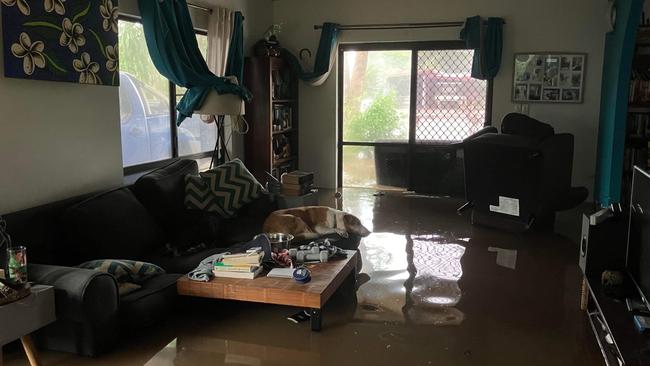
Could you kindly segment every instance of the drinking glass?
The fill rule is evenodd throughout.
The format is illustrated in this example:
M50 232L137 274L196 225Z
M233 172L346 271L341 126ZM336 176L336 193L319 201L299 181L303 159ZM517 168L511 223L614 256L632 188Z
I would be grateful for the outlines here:
M7 248L7 271L6 276L8 281L14 284L23 284L27 283L28 279L27 274L27 248L23 246L15 246Z

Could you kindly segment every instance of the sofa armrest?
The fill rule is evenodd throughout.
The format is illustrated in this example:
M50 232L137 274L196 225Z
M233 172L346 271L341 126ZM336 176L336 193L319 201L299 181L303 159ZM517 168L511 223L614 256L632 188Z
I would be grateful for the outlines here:
M92 270L70 267L34 264L30 264L28 268L28 274L30 281L45 285L53 286L55 290L55 297L56 311L58 320L93 323L101 323L116 316L119 305L119 294L117 282L113 276L107 273Z

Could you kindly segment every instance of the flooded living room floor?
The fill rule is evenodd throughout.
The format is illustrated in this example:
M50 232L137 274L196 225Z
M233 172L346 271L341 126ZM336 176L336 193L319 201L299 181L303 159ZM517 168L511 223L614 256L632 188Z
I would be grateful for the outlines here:
M115 351L94 359L47 351L41 353L44 365L145 365L149 366L254 365L501 365L602 365L602 359L584 313L579 308L581 275L577 263L578 247L573 237L579 230L578 212L567 218L560 217L557 230L563 234L533 232L520 234L472 226L467 214L460 216L455 211L463 202L457 199L410 195L398 191L375 196L375 190L343 189L343 199L337 202L331 192L322 192L322 204L335 205L358 216L373 233L362 241L360 248L363 264L356 291L338 291L323 310L323 328L321 332L311 332L308 322L296 324L285 319L301 309L281 306L202 299L181 299L176 311L164 324L129 335ZM20 348L14 345L5 350L5 366L26 365L26 360Z

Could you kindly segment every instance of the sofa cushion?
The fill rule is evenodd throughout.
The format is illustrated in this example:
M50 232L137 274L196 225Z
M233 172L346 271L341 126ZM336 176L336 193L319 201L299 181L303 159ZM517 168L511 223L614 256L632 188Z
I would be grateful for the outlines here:
M162 226L168 241L177 247L213 242L217 232L220 220L218 215L207 212L195 210L191 211L186 209L187 204L186 200L187 194L186 176L193 177L203 183L198 175L198 166L195 160L181 159L148 173L137 180L134 186L134 192L139 201L143 204ZM209 189L205 187L205 192L209 193ZM198 207L190 205L193 209Z
M251 241L257 234L263 233L263 225L266 217L247 215L240 215L232 219L226 220L219 232L222 246L229 246L241 242Z
M66 210L62 222L65 233L65 248L59 248L67 252L62 256L66 265L75 265L81 262L103 258L141 259L144 255L155 248L164 245L164 234L154 219L128 188L121 188L94 196L72 206Z
M195 160L185 159L181 159L173 162L163 167L157 169L139 178L135 183L133 189L137 198L163 226L174 225L184 210L185 192L185 176L189 174L194 175L198 175L198 165Z
M119 294L120 298L138 290L143 286L133 283L128 282L118 283Z
M225 217L234 217L236 213L240 208L258 198L263 194L264 190L262 186L248 170L240 159L235 159L213 169L200 173L200 175L208 185L210 189L216 198L218 204L224 212Z
M149 278L156 275L165 274L165 270L154 264L145 262L129 260L102 259L98 260L94 260L83 263L76 267L90 269L108 273L113 275L119 283L124 283L126 282L138 284L143 282Z
M153 277L141 284L141 288L124 296L120 300L120 316L122 323L127 329L140 330L140 328L149 326L166 318L167 314L173 309L177 297L176 282L180 276L175 274L166 274Z

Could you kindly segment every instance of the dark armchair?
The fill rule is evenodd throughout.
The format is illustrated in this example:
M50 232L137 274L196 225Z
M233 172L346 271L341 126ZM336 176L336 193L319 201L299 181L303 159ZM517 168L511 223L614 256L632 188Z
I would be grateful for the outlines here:
M500 135L494 131L463 141L466 198L468 202L465 207L472 209L472 223L487 226L522 231L534 226L552 227L556 211L573 208L585 200L588 193L585 187L571 187L573 155L573 134L556 134L551 126L522 114L512 113L503 118Z

